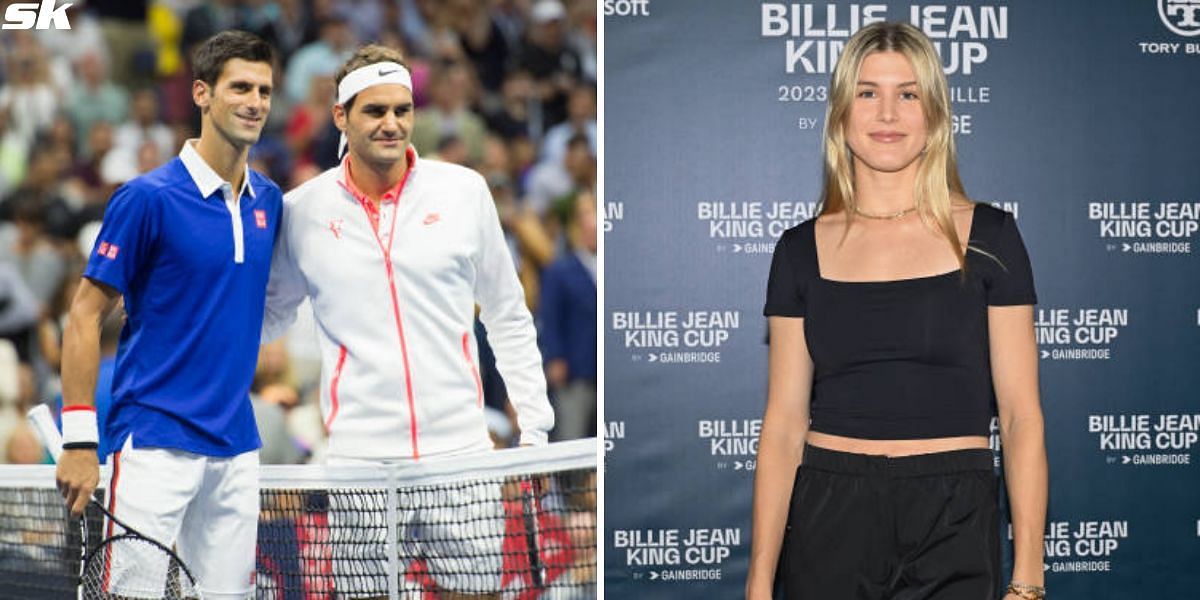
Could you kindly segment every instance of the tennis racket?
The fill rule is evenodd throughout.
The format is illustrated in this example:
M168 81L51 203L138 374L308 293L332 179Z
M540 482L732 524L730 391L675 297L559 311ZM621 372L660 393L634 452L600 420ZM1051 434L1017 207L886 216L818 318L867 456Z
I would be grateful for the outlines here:
M79 519L81 547L80 579L78 589L78 599L86 600L202 600L192 573L169 547L139 532L114 516L94 498L89 501L89 507L104 516L108 524L104 538L94 548L88 549L88 519L86 514ZM47 406L43 404L30 409L27 418L57 463L61 455L62 438Z
M539 547L538 500L540 496L540 485L536 479L527 479L523 478L519 484L522 502L522 514L525 527L526 544L532 582L535 589L544 589L545 567L542 561Z

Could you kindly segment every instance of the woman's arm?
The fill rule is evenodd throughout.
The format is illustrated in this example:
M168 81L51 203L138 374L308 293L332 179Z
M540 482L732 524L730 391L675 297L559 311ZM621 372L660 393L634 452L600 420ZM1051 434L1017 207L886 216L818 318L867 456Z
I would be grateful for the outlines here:
M812 382L813 366L806 344L802 318L769 316L770 337L768 398L759 441L754 488L751 558L746 590L747 599L770 599L778 558L780 553L796 469L800 463L809 421L809 401Z
M1038 359L1033 323L1033 307L1029 305L1015 306L991 306L988 310L991 368L997 400L1006 481L1013 526L1014 548L1013 582L1043 586L1043 545L1048 493L1048 470L1044 438L1044 425L1040 404L1038 384ZM1005 598L1018 598L1011 594Z

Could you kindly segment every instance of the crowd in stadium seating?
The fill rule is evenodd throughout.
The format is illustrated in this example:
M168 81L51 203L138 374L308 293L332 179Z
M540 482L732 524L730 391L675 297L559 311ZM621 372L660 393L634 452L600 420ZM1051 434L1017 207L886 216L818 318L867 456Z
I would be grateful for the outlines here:
M249 30L272 42L279 54L271 113L262 139L251 151L251 166L271 176L285 192L336 163L337 132L330 119L334 71L359 44L377 41L403 49L413 75L418 118L410 139L423 157L455 162L478 170L490 185L541 339L553 399L569 396L574 421L595 424L596 7L587 0L78 0L67 10L71 30L5 31L0 35L0 463L42 463L44 456L21 416L34 402L57 402L64 318L110 194L122 183L174 157L184 140L198 135L198 116L191 101L190 47L214 33L231 28ZM263 463L298 463L320 458L324 434L317 404L319 360L311 317L302 319L285 340L262 348L252 394L264 441ZM514 422L478 323L486 393L498 446L512 443ZM118 314L105 324L97 403L106 402L121 319ZM556 432L559 439L596 434L593 426Z

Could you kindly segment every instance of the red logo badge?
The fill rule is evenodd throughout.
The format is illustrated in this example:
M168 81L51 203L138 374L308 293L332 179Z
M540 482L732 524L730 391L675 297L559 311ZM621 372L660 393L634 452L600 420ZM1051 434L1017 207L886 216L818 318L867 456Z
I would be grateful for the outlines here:
M439 221L440 217L439 213L428 213L425 217L423 221L423 225L430 225Z
M257 228L262 229L267 229L267 219L266 210L256 209L254 212L256 223Z
M101 241L97 249L97 255L103 257L114 259L117 257L119 250L119 246L117 245Z
M341 219L332 219L329 223L329 228L334 235L336 239L340 239L341 235L341 231L343 220Z

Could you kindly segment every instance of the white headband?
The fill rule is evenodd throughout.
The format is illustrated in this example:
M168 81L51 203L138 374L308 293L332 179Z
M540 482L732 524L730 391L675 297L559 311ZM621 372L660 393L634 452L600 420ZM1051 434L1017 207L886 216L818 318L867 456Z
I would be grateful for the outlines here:
M412 91L413 87L410 73L404 66L394 62L380 62L361 67L347 74L338 85L338 92L337 103L344 105L360 92L370 87L386 84L399 84ZM340 138L338 152L339 159L343 156L347 143L344 132Z
M394 62L380 62L361 67L348 74L339 82L337 104L344 104L364 89L378 85L389 84L400 84L412 91L413 87L409 71L403 66Z

